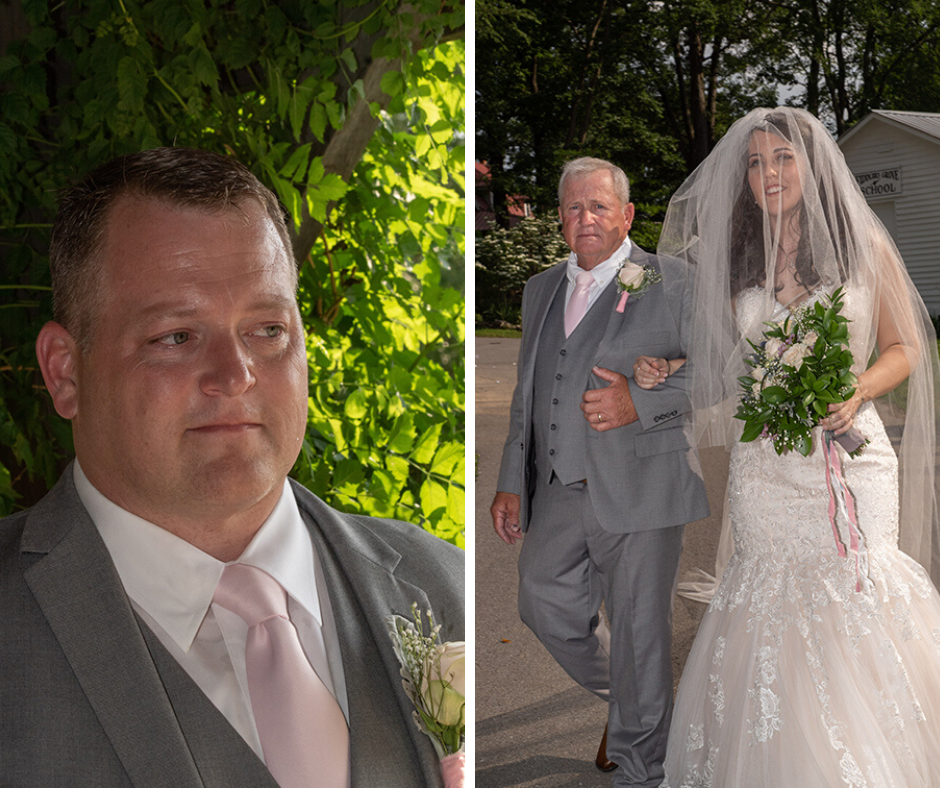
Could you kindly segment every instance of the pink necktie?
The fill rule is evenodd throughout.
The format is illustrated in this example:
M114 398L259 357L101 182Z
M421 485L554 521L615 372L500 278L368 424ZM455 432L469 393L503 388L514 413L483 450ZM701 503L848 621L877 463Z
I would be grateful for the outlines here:
M338 704L311 666L304 653L296 629L288 617L286 592L278 582L264 571L246 564L236 564L225 567L214 596L215 603L239 615L248 625L246 660L250 700L267 767L281 788L346 788L349 778L349 739L346 721Z
M586 271L580 271L576 277L576 286L570 298L566 309L564 322L566 337L570 335L581 320L586 312L590 290L595 281L593 275Z

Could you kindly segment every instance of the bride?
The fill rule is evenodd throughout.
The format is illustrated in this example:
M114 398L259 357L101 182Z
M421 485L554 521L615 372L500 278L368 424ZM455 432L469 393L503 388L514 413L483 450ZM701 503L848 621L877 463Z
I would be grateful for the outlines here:
M731 445L728 511L734 550L703 620L680 683L669 738L664 787L674 788L940 787L940 599L925 570L936 553L934 472L936 338L924 307L888 234L869 208L838 148L819 121L803 110L755 110L734 124L706 161L689 178L670 202L658 252L688 260L697 277L690 376L698 439ZM747 374L748 339L760 343L766 325L830 295L839 287L845 288L844 305L858 385L852 398L833 405L813 434L813 449L806 458L794 450L778 456L770 440L739 443L743 422L734 419L739 377ZM871 442L856 459L837 449L847 494L828 486L823 429L841 435L854 428ZM638 386L658 386L671 369L666 359L639 358L634 372ZM898 411L891 428L904 427L897 454L872 400L892 392Z

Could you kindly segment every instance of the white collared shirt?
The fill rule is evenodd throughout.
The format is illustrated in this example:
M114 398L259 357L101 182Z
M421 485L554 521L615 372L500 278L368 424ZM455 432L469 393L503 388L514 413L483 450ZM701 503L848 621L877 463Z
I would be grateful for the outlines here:
M105 497L90 483L76 460L73 474L79 497L100 532L134 608L176 660L263 761L263 753L251 709L244 661L248 626L238 615L211 602L225 564L158 526L128 512ZM322 569L288 481L277 504L237 562L252 564L273 576L288 592L288 611L311 665L338 702L348 720L348 705L338 640Z
M585 315L613 278L624 262L628 261L633 245L627 236L622 245L608 258L589 271L594 276L595 282L589 293ZM566 274L568 281L565 303L566 308L576 285L576 276L584 270L578 266L576 253L572 252L568 257Z

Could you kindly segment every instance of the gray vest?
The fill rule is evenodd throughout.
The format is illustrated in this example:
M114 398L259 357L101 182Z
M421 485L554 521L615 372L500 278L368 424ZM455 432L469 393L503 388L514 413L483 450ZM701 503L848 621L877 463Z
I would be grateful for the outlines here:
M595 354L610 317L603 305L610 300L600 295L568 338L564 335L564 317L567 280L563 280L556 293L540 333L535 366L532 421L535 444L535 459L538 475L546 481L550 479L552 469L564 485L586 479L585 457L589 427L580 408L584 392L590 388L589 382ZM616 286L612 281L607 288Z

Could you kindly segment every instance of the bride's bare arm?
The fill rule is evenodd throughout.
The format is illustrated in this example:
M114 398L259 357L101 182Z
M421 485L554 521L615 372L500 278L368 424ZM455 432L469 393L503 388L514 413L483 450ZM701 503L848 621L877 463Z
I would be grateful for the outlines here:
M858 385L853 396L845 402L829 405L830 415L820 423L840 436L851 428L857 410L864 402L881 396L893 390L909 376L920 352L920 348L905 284L895 269L886 267L891 272L880 293L876 336L879 354L874 364L858 376Z

